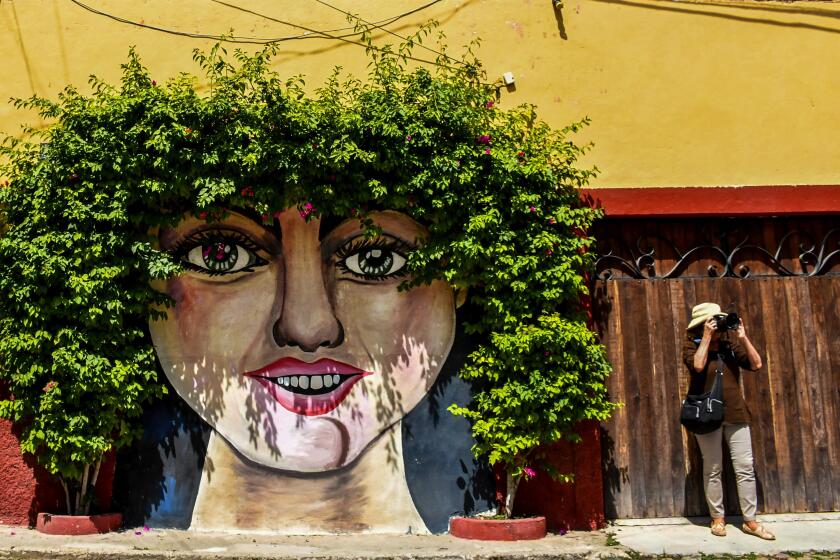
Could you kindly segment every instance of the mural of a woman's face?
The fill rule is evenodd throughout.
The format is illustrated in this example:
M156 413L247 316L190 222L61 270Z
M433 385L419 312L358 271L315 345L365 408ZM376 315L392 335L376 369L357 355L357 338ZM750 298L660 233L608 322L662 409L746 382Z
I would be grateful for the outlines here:
M184 263L185 273L168 281L166 289L175 302L166 320L151 322L150 329L159 359L176 392L247 459L275 469L305 472L328 471L350 463L379 435L410 411L432 386L451 348L455 327L455 304L452 289L442 281L400 292L397 287L405 278L405 258L426 229L405 215L388 211L371 215L382 231L378 237L366 238L356 219L331 226L316 219L306 221L294 208L279 214L279 225L266 226L235 212L223 221L211 223L189 217L160 235L161 248L175 252Z

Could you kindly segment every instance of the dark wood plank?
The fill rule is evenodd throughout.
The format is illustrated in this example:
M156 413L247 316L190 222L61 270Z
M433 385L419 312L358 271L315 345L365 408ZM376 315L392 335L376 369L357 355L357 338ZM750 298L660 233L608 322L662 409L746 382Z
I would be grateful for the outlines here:
M654 421L654 447L650 453L656 457L655 469L659 487L657 511L658 515L663 517L672 515L675 510L674 496L678 488L672 485L671 464L667 459L676 453L672 442L678 434L676 430L678 413L673 403L679 398L676 365L673 360L666 360L666 348L668 339L675 328L670 310L669 295L666 280L647 281L646 289L647 306L649 321L649 343L651 350L651 400L654 410L660 411L658 421Z
M779 466L788 474L790 487L788 512L800 512L806 510L805 474L802 461L802 436L800 427L798 389L796 374L796 358L791 329L791 308L785 289L787 285L786 279L774 278L769 280L773 290L778 328L775 344L780 348L779 357L779 366L780 372L778 379L782 389L782 399L776 408L783 414L777 417L779 424L784 423L786 434L787 452L784 462L780 461Z
M621 475L621 484L616 493L618 498L616 506L619 517L633 517L634 513L633 505L634 501L633 487L630 482L631 478L631 447L632 443L630 423L628 419L628 378L633 376L632 368L628 372L627 346L625 342L625 318L623 301L627 296L625 288L626 282L619 284L614 282L615 290L611 293L613 297L613 311L616 316L616 331L621 341L621 350L614 364L617 369L620 383L616 382L616 394L623 406L617 413L615 419L614 444L616 452L616 463Z
M626 408L622 407L617 410L609 421L605 423L605 434L602 443L605 455L605 487L607 515L618 518L625 516L630 507L632 496L630 495L627 479L628 446ZM624 403L625 399L624 364L623 357L623 339L621 335L620 284L616 282L604 282L605 299L599 309L603 312L609 312L608 320L604 321L607 331L607 337L604 341L608 353L608 357L614 369L608 380L608 390L613 401Z
M819 366L822 388L820 397L822 402L825 425L827 462L831 466L827 469L831 480L831 491L826 502L826 510L840 511L840 469L835 468L840 462L840 339L837 335L840 323L840 277L816 277L809 279L811 302L811 313L815 323L815 340L816 356Z
M816 480L814 445L809 426L813 423L810 403L808 397L809 371L810 367L806 355L806 346L810 347L811 341L805 339L802 327L804 318L801 316L798 303L797 279L787 279L783 283L788 309L788 316L793 367L789 378L795 382L792 392L794 399L791 404L795 405L796 415L790 417L792 426L796 426L799 437L799 454L791 457L792 464L797 466L801 475L801 484L804 494L801 498L801 502L797 503L798 511L815 511L817 506L816 494L819 490Z
M649 451L652 439L649 427L640 427L638 420L644 418L651 418L650 385L647 372L642 364L650 364L650 350L647 343L648 337L646 325L644 320L646 308L645 297L645 281L633 280L625 283L625 293L622 299L622 314L624 318L625 348L625 377L627 381L626 405L628 417L636 425L631 431L630 452L629 473L633 496L632 509L634 517L642 517L655 516L654 493L648 496L646 489L649 482L653 483L652 489L656 487L655 481L648 481L652 463Z
M761 284L767 279L760 278L741 281L744 285L740 310L749 338L762 357L763 367L757 372L744 372L743 376L746 402L751 411L758 411L760 407L759 403L770 403L772 396L767 374L767 351L768 339L766 335L765 322L773 318L763 316L761 292ZM773 419L763 420L756 418L751 424L751 429L756 468L757 485L759 492L759 511L766 512L769 508L775 511L779 509L780 493L774 433Z
M803 438L811 438L813 454L813 483L808 486L809 494L816 490L816 495L809 496L809 511L828 511L832 496L832 484L830 472L831 466L828 455L828 438L826 428L826 420L822 397L824 389L818 356L816 325L811 309L811 298L809 278L797 278L794 283L801 328L806 368L805 386L803 395L809 406L811 419L810 426L803 422Z
M672 365L674 371L673 386L670 392L674 401L674 419L678 416L677 411L688 387L688 375L682 362L682 345L684 337L686 323L685 318L685 305L684 282L680 280L667 280L663 282L667 288L666 293L667 303L673 326L671 333L662 338L665 342L664 360ZM686 455L688 434L676 420L671 426L671 472L674 506L674 515L685 515L686 505L689 501L686 493L688 472Z
M785 381L789 371L789 354L782 341L787 340L786 329L787 322L782 322L778 320L782 313L775 288L777 280L768 278L760 282L760 290L762 306L762 325L765 330L767 341L765 348L765 363L764 368L771 397L769 405L762 407L760 402L754 411L758 418L764 418L772 427L777 460L776 467L779 482L780 496L779 502L775 504L765 503L765 512L772 513L783 511L793 511L793 479L791 473L790 460L791 454L785 403L789 401L789 395L785 395Z

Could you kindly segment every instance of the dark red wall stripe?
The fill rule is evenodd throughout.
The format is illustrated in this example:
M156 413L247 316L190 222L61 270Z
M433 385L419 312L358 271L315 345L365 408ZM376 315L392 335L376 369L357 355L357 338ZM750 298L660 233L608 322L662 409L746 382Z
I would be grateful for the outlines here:
M709 187L608 188L582 190L583 198L604 208L607 217L676 217L731 216L756 216L830 214L840 214L840 185L777 185L773 186Z

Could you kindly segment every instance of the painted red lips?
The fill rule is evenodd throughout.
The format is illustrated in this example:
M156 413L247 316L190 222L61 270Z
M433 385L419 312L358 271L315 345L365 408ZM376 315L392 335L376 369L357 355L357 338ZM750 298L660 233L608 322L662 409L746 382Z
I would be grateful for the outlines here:
M371 374L348 364L325 358L310 363L289 357L285 357L254 371L245 372L245 376L254 379L264 387L281 406L294 413L307 416L323 415L335 409L347 396L355 384L364 377Z

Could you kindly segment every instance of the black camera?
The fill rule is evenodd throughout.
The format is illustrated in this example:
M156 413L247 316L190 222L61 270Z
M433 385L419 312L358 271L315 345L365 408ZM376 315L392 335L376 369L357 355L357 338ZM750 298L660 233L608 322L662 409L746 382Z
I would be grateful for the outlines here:
M719 314L714 316L716 323L716 330L719 332L724 332L728 330L735 330L739 328L740 324L740 319L737 313L732 312L728 314Z

